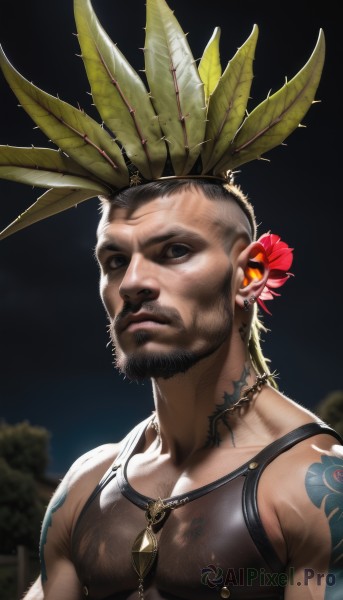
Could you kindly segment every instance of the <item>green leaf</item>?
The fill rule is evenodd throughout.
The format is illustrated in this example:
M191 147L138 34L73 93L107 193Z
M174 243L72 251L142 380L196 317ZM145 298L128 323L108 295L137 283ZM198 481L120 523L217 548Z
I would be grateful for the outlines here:
M154 179L161 176L167 157L166 145L148 93L141 79L106 33L100 24L93 10L90 0L74 0L74 9L79 41L88 79L90 83L94 102L104 122L124 147L126 154L146 179Z
M250 36L238 50L227 66L220 80L209 101L205 138L206 142L203 148L202 156L204 173L209 172L222 157L236 133L244 117L249 97L253 75L253 62L258 35L258 27L255 25Z
M28 148L4 146L0 146L0 178L14 181L40 187L52 187L56 188L67 187L73 187L81 189L92 190L97 194L108 194L111 190L101 183L91 178L88 172L60 151L43 148Z
M215 167L215 174L221 173L229 169L233 169L258 157L280 144L298 127L313 102L319 84L325 57L325 41L323 32L321 29L316 46L310 58L303 68L288 82L272 96L268 96L265 101L258 105L244 121L227 153Z
M37 199L38 200L20 215L0 233L0 240L1 240L18 231L34 223L73 207L82 202L96 196L93 190L77 190L69 188L64 188L60 189L50 189Z
M146 76L150 87L152 101L159 118L160 126L165 135L175 175L188 174L199 155L204 138L206 117L203 84L200 79L197 68L186 38L178 22L164 0L147 0L147 15L145 53Z
M211 94L212 94L217 85L222 73L220 58L219 44L221 31L220 27L216 27L211 38L208 43L201 58L198 69L200 77L204 85L205 99L207 104Z
M93 174L107 183L118 188L128 185L128 172L119 147L104 129L83 111L75 108L59 99L44 92L25 79L14 69L0 47L0 65L8 83L17 97L21 105L45 134L69 156Z

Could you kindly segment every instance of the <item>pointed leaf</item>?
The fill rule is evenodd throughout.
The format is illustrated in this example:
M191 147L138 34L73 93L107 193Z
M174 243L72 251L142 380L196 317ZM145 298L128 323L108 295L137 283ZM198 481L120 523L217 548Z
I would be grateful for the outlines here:
M167 157L167 151L161 130L148 93L141 79L106 33L100 24L93 10L90 0L74 0L74 9L79 41L87 74L91 87L94 102L105 124L114 134L124 147L127 155L147 180L161 177Z
M234 57L228 64L220 80L209 101L205 138L206 142L203 148L202 158L204 172L209 172L212 168L223 156L241 124L244 117L249 97L253 75L253 61L258 35L258 27L255 25L250 36L238 50Z
M150 86L152 101L159 118L161 128L166 138L175 175L188 174L199 155L205 132L205 103L203 85L200 79L197 68L186 38L178 22L164 0L147 0L147 17L145 51L146 76Z
M256 107L246 119L238 132L234 141L227 153L215 168L215 175L229 169L233 169L260 156L283 142L300 123L312 104L319 84L325 57L325 43L323 31L321 29L316 46L310 58L303 68L288 82L279 90Z
M20 215L0 233L0 240L1 240L18 231L34 223L39 221L75 206L79 203L96 196L93 190L77 190L63 188L65 189L50 189L38 198L36 202Z
M220 27L216 27L211 38L208 43L201 58L198 69L200 77L204 85L205 99L207 104L210 96L213 92L217 85L222 73L220 58L219 43L221 31Z
M0 178L28 184L32 186L43 187L72 187L89 190L94 190L95 194L105 194L110 192L110 189L106 187L101 183L91 178L89 173L60 151L43 148L27 148L4 146L0 146Z
M48 94L29 82L16 71L0 47L0 65L9 84L22 106L41 129L54 143L80 164L95 175L115 187L123 187L128 184L128 172L119 147L104 129L83 111L77 109L55 97Z

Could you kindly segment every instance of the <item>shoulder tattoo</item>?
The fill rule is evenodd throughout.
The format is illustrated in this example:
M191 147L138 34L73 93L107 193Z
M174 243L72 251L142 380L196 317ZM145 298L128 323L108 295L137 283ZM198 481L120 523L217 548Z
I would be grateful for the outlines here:
M329 565L329 569L331 573L335 573L335 585L331 587L326 588L325 600L338 600L338 598L343 598L343 461L341 458L323 455L320 462L314 463L310 466L306 475L305 484L307 493L313 504L324 511L327 518L331 536L331 553Z
M47 573L45 560L44 553L44 547L46 543L47 539L48 530L52 523L53 514L63 505L67 496L67 492L68 490L66 482L62 482L59 487L52 501L49 505L45 514L42 525L40 541L40 552L41 574L42 582L47 581Z

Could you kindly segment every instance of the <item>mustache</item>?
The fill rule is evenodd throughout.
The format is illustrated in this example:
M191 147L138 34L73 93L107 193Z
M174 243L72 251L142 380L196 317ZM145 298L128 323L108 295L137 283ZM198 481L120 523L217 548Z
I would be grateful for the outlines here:
M131 314L133 315L140 311L149 312L154 319L168 323L172 322L176 326L183 327L183 322L181 316L178 310L173 307L167 307L163 306L157 301L146 301L135 304L130 302L126 302L122 310L114 319L110 325L110 329L116 336L121 330L123 321Z

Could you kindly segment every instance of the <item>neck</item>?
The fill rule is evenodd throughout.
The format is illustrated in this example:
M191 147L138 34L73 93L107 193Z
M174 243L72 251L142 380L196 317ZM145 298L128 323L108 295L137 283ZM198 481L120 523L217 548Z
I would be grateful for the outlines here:
M230 360L230 353L226 350L224 345L210 356L200 361L187 372L165 380L161 379L153 380L153 389L156 412L156 421L158 425L162 442L162 452L168 453L173 461L180 463L195 452L199 450L224 444L234 445L234 436L237 429L244 425L244 421L250 408L243 408L228 415L227 411L244 393L244 389L253 385L256 381L257 376L241 345L241 350L234 353L234 359ZM226 410L226 417L221 419L220 414ZM252 394L249 401L254 399Z

